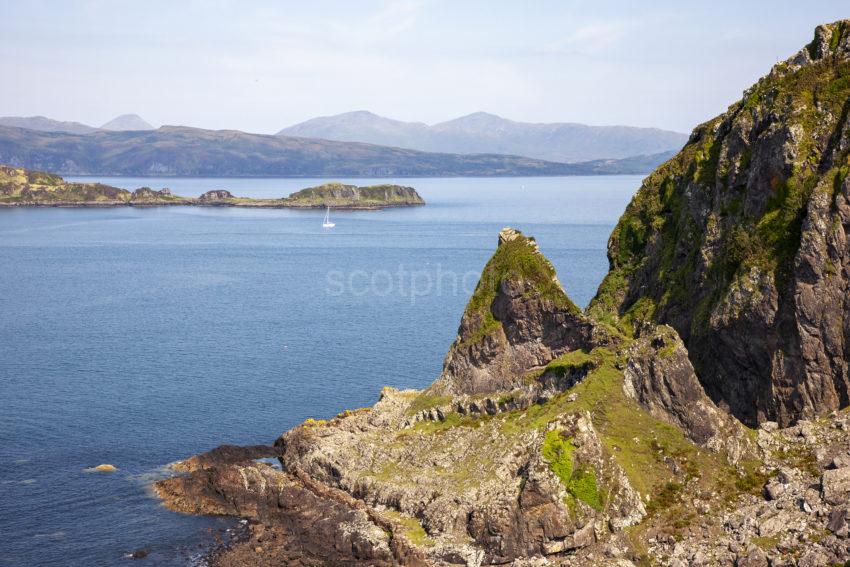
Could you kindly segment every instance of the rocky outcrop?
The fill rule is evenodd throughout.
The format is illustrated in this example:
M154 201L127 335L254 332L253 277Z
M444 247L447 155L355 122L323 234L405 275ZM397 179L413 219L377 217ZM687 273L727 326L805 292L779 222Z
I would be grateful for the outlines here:
M140 204L147 203L156 204L172 198L173 196L170 190L166 188L156 191L148 187L143 187L133 191L129 201L134 204Z
M527 371L545 365L565 352L592 348L607 341L607 336L583 314L564 292L551 264L540 252L536 242L510 227L500 231L497 250L486 266L463 315L457 336L446 357L441 377L428 389L435 394L473 394L509 390L521 384Z
M690 362L687 349L673 328L642 323L638 338L620 335L572 308L551 267L530 238L506 229L484 273L498 283L492 289L480 284L464 314L464 320L490 316L498 325L480 336L501 332L499 346L478 370L497 378L478 382L462 374L444 375L427 391L384 389L376 406L345 412L329 420L309 420L285 433L272 446L222 447L174 465L173 469L190 473L157 483L156 490L170 508L182 512L241 516L252 521L246 540L235 544L217 560L219 565L330 564L371 565L623 565L648 558L637 550L646 545L652 558L671 562L686 556L691 564L728 564L780 557L785 552L761 548L774 541L801 542L832 525L834 538L813 548L830 559L844 548L847 535L846 474L840 470L850 459L834 432L812 423L802 424L793 432L766 425L755 438L706 396ZM713 543L729 522L729 533L763 539L762 546L718 549ZM759 514L759 524L739 522L739 515L718 512L732 503ZM818 439L831 449L811 461L804 445ZM524 294L506 293L515 285L522 286ZM277 456L280 468L268 463L269 454ZM706 531L692 528L700 516ZM815 515L798 502L804 497ZM768 471L780 469L774 480Z
M192 473L197 470L207 469L224 465L243 463L256 460L276 458L278 453L271 445L255 445L249 446L221 445L211 450L171 464L170 468L175 471Z
M407 515L421 528L420 546L434 564L479 556L486 563L506 563L528 556L562 554L592 545L612 526L618 529L638 523L645 513L640 495L631 487L624 471L605 450L588 414L568 413L551 422L545 431L534 429L505 432L498 422L481 422L475 427L454 426L444 422L410 430L400 426L414 393L385 390L380 402L370 410L292 429L276 441L286 473L303 475L352 495L376 509Z
M198 199L199 204L221 204L226 203L235 198L228 190L212 190L204 193Z
M850 28L846 21L817 27L813 42L787 61L779 63L722 115L696 128L684 149L645 180L608 241L611 269L590 308L594 316L639 333L643 322L666 323L678 330L700 379L713 400L750 425L773 420L785 425L849 404L850 385L847 364L850 334L850 304L846 301L850 256L845 233L847 225L850 86Z
M719 409L705 393L690 362L687 351L675 330L668 326L661 326L635 342L627 349L624 373L624 392L654 416L681 429L694 443L718 451L726 451L733 463L752 453L753 447L739 422L727 413Z

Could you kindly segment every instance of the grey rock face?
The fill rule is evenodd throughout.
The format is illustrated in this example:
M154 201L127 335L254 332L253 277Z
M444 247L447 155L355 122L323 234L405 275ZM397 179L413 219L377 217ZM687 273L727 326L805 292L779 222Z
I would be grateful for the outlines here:
M436 562L465 554L471 549L480 550L486 563L506 563L525 557L567 553L593 545L601 536L638 523L646 513L640 495L632 488L624 472L606 452L588 414L566 414L549 426L571 440L575 448L572 460L574 467L593 472L600 492L607 495L603 506L592 505L568 495L567 487L552 470L542 451L544 436L539 430L506 435L495 420L478 426L445 428L439 436L404 430L401 425L410 394L386 389L381 401L369 411L317 425L296 428L283 435L276 444L286 473L302 474L347 493L376 508L390 510L416 517L435 544L429 548L429 557ZM376 439L395 439L394 443L376 443ZM457 543L471 537L470 547Z
M688 358L688 353L677 333L671 327L661 326L651 334L636 341L628 350L626 362L624 388L627 395L637 401L655 417L681 428L693 442L717 450L726 449L734 461L752 446L746 438L739 423L717 407L705 393Z
M778 64L724 114L698 127L681 153L648 176L609 240L610 271L590 309L600 317L626 318L636 325L643 319L671 325L681 335L700 380L713 400L750 425L773 420L784 426L849 404L850 390L847 361L850 356L850 275L850 253L846 233L850 225L850 184L847 161L850 144L850 123L846 110L850 100L850 87L834 81L850 72L850 33L846 21L817 27L815 41L789 60Z

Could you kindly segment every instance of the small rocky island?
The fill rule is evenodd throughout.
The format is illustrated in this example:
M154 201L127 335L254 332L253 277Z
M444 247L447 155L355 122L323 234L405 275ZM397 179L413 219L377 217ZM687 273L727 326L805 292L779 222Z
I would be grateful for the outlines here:
M328 206L336 209L359 210L372 210L384 208L424 205L424 201L414 188L388 184L364 187L334 183L303 189L281 199L254 199L234 196L228 190L211 190L196 198L189 198L173 195L169 189L154 190L146 187L131 191L98 183L81 183L67 182L59 176L53 174L0 165L0 207L108 207L131 206L141 207L164 206L207 206L259 208L323 208Z
M183 513L228 515L250 519L244 538L212 559L218 567L289 565L412 566L550 565L632 567L636 565L762 567L775 566L822 567L847 564L850 554L850 322L850 20L817 27L813 41L790 59L778 64L725 113L697 127L681 152L646 178L612 233L608 249L610 269L588 309L583 311L570 300L534 239L510 228L502 230L494 253L466 307L440 376L424 391L384 389L374 407L349 410L329 419L308 419L267 446L222 447L176 465L182 475L160 481L154 487L169 508Z

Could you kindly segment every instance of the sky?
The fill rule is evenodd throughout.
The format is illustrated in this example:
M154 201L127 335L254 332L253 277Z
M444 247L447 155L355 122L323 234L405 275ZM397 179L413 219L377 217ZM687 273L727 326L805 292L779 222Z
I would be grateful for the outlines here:
M685 132L723 111L778 60L787 58L811 40L815 25L850 17L848 1L630 1L556 1L366 0L362 1L204 0L90 0L84 1L0 0L0 116L40 115L98 126L121 113L137 113L156 126L167 124L268 133L313 117L363 109L400 120L434 123L482 110L519 121L651 126Z

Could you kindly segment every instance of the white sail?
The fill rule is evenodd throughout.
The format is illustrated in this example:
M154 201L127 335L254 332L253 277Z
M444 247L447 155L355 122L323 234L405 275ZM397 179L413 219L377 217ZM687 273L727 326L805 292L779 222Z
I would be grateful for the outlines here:
M331 228L335 227L335 223L331 222L330 219L329 214L330 210L328 205L325 216L322 224L323 228Z

